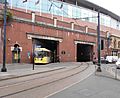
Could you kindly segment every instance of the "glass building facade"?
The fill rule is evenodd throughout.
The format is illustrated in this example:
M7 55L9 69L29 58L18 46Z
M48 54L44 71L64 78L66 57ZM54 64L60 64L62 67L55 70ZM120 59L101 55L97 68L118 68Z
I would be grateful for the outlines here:
M97 15L98 15L96 11L92 10L86 8L71 4L65 2L61 2L57 0L40 0L38 1L40 2L36 2L39 0L26 0L28 1L23 3L23 1L26 1L24 0L8 0L10 6L13 7L21 8L23 9L35 11L39 12L52 14L65 17L76 19L77 18L81 19L81 20L90 22L97 23ZM101 19L100 20L101 25L102 25L114 28L115 29L119 29L120 31L120 22L107 15L101 13L100 16Z

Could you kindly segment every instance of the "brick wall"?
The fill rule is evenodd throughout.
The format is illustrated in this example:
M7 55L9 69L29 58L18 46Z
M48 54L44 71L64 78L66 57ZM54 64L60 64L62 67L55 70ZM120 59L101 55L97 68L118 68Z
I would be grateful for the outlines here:
M11 47L13 47L16 42L22 47L21 56L21 62L24 63L30 63L31 61L32 60L28 58L27 55L28 52L32 53L32 40L27 38L27 32L29 33L48 36L54 37L61 38L63 39L63 41L59 43L59 52L60 58L62 62L71 61L76 61L76 48L77 46L74 41L77 40L97 43L97 38L98 37L94 36L88 34L84 32L80 33L81 32L76 32L64 29L61 29L47 26L43 26L30 23L24 22L19 22L14 20L11 24L13 24L8 26L7 27L7 53L6 55L7 59L7 63L11 63L12 61L12 54ZM13 12L15 16L22 18L31 19L31 14L23 13L25 12L16 11L14 10ZM53 24L53 19L49 18L36 16L36 20L42 22L48 23L49 24ZM63 22L58 19L57 24L58 26L62 26L66 28L70 28L71 30L71 25L70 21L65 21ZM79 25L81 26L75 25L75 29L82 31L85 29L86 23L84 21L82 25L79 21L80 24ZM94 34L96 33L96 27L94 28L89 28L88 32L90 32ZM95 52L95 56L97 56L97 44L93 47L93 52ZM102 36L105 37L106 35L104 31L102 31ZM65 54L62 54L62 51L65 51ZM67 20L67 18L64 18L64 20ZM89 26L90 23L87 24Z

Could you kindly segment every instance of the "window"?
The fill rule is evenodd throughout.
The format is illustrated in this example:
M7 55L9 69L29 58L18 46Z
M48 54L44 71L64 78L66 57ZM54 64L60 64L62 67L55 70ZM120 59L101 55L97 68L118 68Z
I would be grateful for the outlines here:
M1 32L2 34L2 29L0 27L0 43L1 41L1 36L2 38L1 34L2 36Z
M104 40L101 40L101 50L105 49L104 48Z
M117 51L112 51L112 56L117 56Z
M114 47L115 49L116 47L116 38L114 38L114 43L113 41Z
M120 48L120 41L118 41L118 48Z

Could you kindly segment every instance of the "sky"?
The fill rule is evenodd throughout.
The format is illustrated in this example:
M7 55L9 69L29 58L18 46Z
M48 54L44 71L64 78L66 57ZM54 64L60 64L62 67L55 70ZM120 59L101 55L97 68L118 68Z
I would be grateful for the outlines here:
M119 17L120 15L120 0L86 0L89 1L98 5L106 9L107 9L112 12L118 15Z

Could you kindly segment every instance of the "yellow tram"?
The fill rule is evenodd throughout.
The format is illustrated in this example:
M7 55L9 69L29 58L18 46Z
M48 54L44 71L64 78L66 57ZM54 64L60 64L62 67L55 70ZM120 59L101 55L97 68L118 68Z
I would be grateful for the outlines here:
M51 62L51 51L45 48L41 48L37 47L34 49L34 63L37 64L46 64Z

